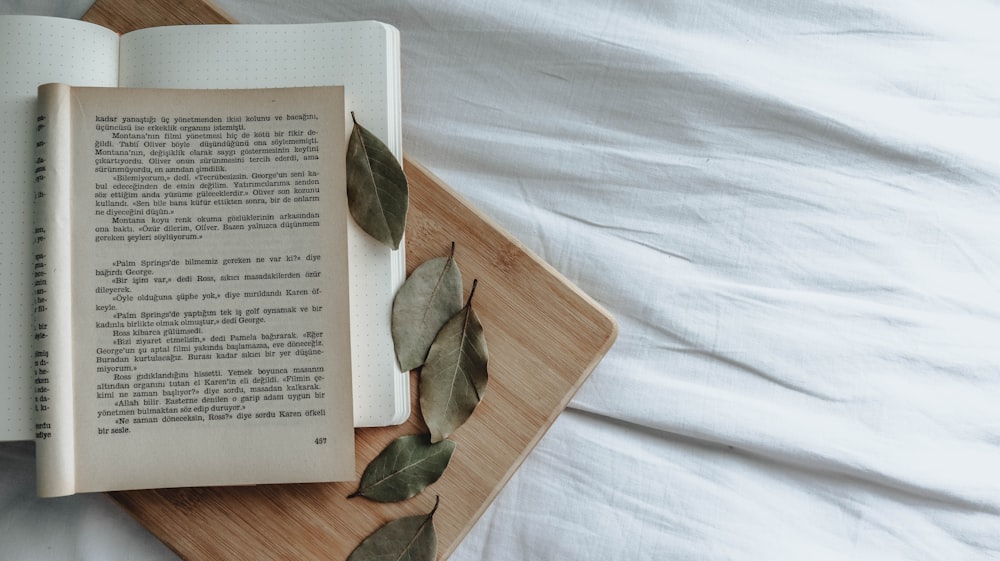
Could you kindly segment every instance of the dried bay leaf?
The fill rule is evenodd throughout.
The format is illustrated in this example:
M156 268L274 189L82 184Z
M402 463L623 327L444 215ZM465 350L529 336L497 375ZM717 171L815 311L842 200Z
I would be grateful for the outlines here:
M399 437L392 442L374 459L369 463L362 476L358 489L348 498L360 496L379 502L392 502L401 501L413 497L429 485L438 480L445 470L456 447L456 443L449 440L431 443L429 434L419 434Z
M373 134L359 124L355 118L347 150L346 170L348 203L350 212L356 223L371 236L394 249L398 249L405 229L405 221L408 204L408 189L406 177L398 161L386 145Z
M480 320L471 305L478 281L474 281L466 305L442 327L431 346L425 363L420 373L419 402L424 419L431 433L431 442L439 442L446 438L467 420L481 400L488 381L488 352L484 333Z
M462 283L460 271L454 259L455 246L452 242L450 255L446 258L433 258L423 263L414 270L398 291L393 302L391 321L391 331L397 359L402 370L408 371L423 365L436 334L447 321L462 308Z
M437 540L433 517L440 501L436 500L433 508L428 514L405 517L390 522L364 539L349 556L347 561L432 561L436 558Z

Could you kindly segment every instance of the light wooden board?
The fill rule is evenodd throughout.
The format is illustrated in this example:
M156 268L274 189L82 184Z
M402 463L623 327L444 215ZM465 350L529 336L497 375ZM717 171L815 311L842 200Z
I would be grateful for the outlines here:
M350 483L171 489L111 493L112 497L180 556L187 559L344 559L363 538L391 519L430 511L437 495L442 503L434 519L439 539L439 560L448 557L529 453L612 344L617 334L616 322L603 309L416 162L407 158L404 163L410 186L411 205L407 225L407 257L409 270L429 258L447 255L452 240L457 243L456 255L468 292L474 278L479 280L475 304L486 332L490 354L490 381L485 397L469 421L452 436L458 447L444 476L423 494L402 503L384 504L345 498L356 486ZM189 23L232 23L224 13L198 0L99 0L83 19L123 32L150 26ZM404 426L356 430L357 471L359 475L370 460L396 436L425 431L416 401L416 379L413 373L413 415Z

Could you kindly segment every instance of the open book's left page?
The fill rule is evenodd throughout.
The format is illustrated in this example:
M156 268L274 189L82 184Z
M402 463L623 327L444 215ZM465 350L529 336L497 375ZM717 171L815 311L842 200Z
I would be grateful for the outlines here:
M35 112L38 85L47 82L66 82L80 85L117 86L119 37L115 32L96 25L73 20L32 16L5 16L0 19L0 132L0 195L3 199L0 209L0 318L0 356L5 357L0 369L0 441L33 439L36 433L33 420L32 335L32 196Z
M42 178L37 189L36 273L44 284L45 303L36 301L36 358L46 363L37 369L36 391L51 405L40 415L47 437L36 439L41 494L163 487L353 480L354 459L348 259L343 87L244 90L168 90L72 87L52 83L40 88Z

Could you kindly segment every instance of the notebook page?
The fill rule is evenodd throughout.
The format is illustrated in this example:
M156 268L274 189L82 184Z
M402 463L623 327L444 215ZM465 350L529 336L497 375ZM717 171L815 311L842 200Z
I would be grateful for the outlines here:
M32 211L35 109L38 85L49 82L65 82L79 85L114 86L117 80L118 36L115 32L93 24L67 19L32 16L0 16L0 131L0 190L4 199L0 209L0 319L0 353L4 360L0 368L0 440L31 440L34 434L32 418L34 405L31 352L33 327L32 310Z
M203 88L245 88L344 85L347 106L368 129L383 139L401 160L398 58L389 54L398 52L398 33L393 27L373 22L284 25L229 25L151 28L123 35L119 83L124 87ZM390 334L391 299L405 275L402 248L390 259L390 251L366 235L351 222L348 227L351 270L352 358L354 365L354 402L356 426L377 426L402 422L409 414L409 375L398 371Z

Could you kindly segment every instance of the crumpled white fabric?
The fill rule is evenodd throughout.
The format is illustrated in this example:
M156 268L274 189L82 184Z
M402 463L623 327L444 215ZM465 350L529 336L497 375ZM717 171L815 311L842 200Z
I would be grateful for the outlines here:
M456 561L657 559L713 560L983 560L1000 558L1000 295L1000 72L1000 5L982 0L869 2L587 0L572 2L219 2L243 22L379 19L398 26L403 38L404 148L613 313L620 324L620 338L573 401L451 558ZM117 510L98 495L53 505L28 499L23 473L31 469L25 446L0 446L0 558L36 559L170 558L138 528L126 527L102 543ZM34 539L61 553L47 557ZM53 518L73 531L51 531Z

